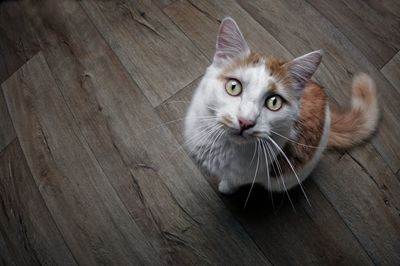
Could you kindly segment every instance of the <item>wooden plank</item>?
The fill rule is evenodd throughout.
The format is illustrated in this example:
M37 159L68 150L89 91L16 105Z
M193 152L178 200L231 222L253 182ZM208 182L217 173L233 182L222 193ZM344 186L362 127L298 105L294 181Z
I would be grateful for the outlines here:
M378 188L376 184L376 178L366 171L351 159L348 155L340 156L330 154L322 160L321 165L315 172L314 179L328 199L334 204L348 225L366 249L375 264L384 265L396 265L400 263L400 225L398 218L400 214L400 205L392 196L398 197L398 191L394 193L384 190L391 190L387 188Z
M102 1L84 0L81 4L98 29L117 55L133 78L142 90L154 107L191 82L202 74L207 62L205 57L169 19L163 14L159 8L150 1L120 2L122 1Z
M39 54L31 59L3 84L3 90L16 131L28 164L40 192L68 246L79 264L86 264L99 263L110 264L159 263L159 258L138 228L108 181L90 150L79 138L79 132L65 104L43 56Z
M40 51L36 41L34 34L31 30L29 18L24 14L24 3L15 1L9 1L1 3L0 8L0 48L4 63L8 73L7 77L13 73L32 57ZM6 78L0 80L1 84Z
M335 265L340 264L372 264L368 256L349 230L335 210L318 189L314 182L306 182L305 189L311 202L311 209L307 204L301 192L297 190L290 193L296 208L295 212L286 199L282 205L282 195L275 194L275 205L279 208L276 212L270 207L271 201L268 197L268 192L261 190L256 190L249 204L250 210L243 211L243 205L249 189L245 188L233 199L222 197L229 208L273 264L279 265L286 264L323 264ZM157 112L167 126L174 134L180 143L183 143L183 119L187 107L198 82L197 80L157 108ZM215 177L205 176L216 190L217 186ZM162 126L152 129L162 132Z
M400 91L400 52L399 52L381 69L381 71L386 78L392 85L395 88L399 91Z
M0 229L0 252L1 250L0 257L0 265L2 266L17 265L15 261L16 256L17 257L11 249L10 251L10 248L7 242L7 241L3 235L1 228Z
M340 30L358 49L362 51L369 61L373 63L379 69L383 67L400 49L400 17L397 15L400 14L400 6L399 1L394 0L376 1L364 1L360 0L346 1L342 0L336 1L332 1L326 0L322 1L314 0L306 0Z
M58 85L80 131L82 142L87 144L119 196L146 237L165 263L180 264L210 264L239 263L269 264L267 260L243 229L226 209L220 200L212 190L186 155L177 151L179 146L169 131L153 132L146 129L160 122L152 107L113 52L102 38L75 1L67 10L57 3L52 13L63 22L54 21L46 25L36 25L43 50ZM90 38L90 45L86 44Z
M42 198L34 181L21 149L18 141L14 140L4 151L0 153L0 229L5 240L5 244L10 251L11 259L18 265L76 265L75 261L56 226Z
M397 116L400 112L400 95L383 76L345 36L341 33L326 19L322 16L311 6L305 2L281 1L277 3L270 1L239 1L244 8L278 40L288 48L293 54L300 55L310 51L323 48L325 52L323 61L315 76L318 81L325 87L328 94L343 106L349 102L349 96L351 92L350 83L353 74L362 71L370 74L375 81L380 99L384 100L380 105L382 116L377 134L370 140L377 150L395 173L400 167L400 144L396 133L400 131L400 121ZM291 23L294 19L297 23Z
M245 11L234 1L187 1L179 0L162 10L170 17L170 18L192 41L211 61L215 51L215 45L216 37L220 22L224 17L229 16L233 17L239 25L243 33L251 48L256 51L270 55L278 55L282 58L288 59L292 58L291 54L274 38Z
M326 90L340 102L349 102L344 95L350 93L349 86L340 85L349 76L346 72L349 68L351 72L363 70L371 74L378 84L378 90L385 103L381 105L383 116L378 134L372 141L374 147L387 162L393 171L397 171L399 167L397 148L393 149L398 143L395 139L394 132L398 131L399 121L395 115L398 111L399 95L382 76L348 40L314 9L309 5L305 3L282 1L278 3L254 1L251 4L242 0L241 3L257 20L292 51L300 54L318 47L325 49L325 60L316 77L329 88L341 88ZM395 237L386 238L387 234L398 235L398 223L394 223L396 214L380 207L386 206L382 200L383 195L378 185L373 182L361 182L360 178L369 176L359 170L355 161L351 160L345 164L337 166L337 161L330 161L330 168L327 168L327 163L323 161L322 174L317 174L320 178L317 183L328 199L335 207L356 236L360 241L374 261L383 263L389 261L396 262L399 258L393 253L397 246ZM351 155L372 173L373 168L383 169L387 166L378 166L381 159L377 158L374 162L364 159L360 156L377 156L374 149L365 146L359 148L363 151L351 150ZM388 187L385 196L398 194L398 185L393 174L385 177L381 174L373 177L383 183L394 184L394 187ZM350 206L345 205L354 200L356 205L360 201L366 202L357 206L352 212ZM287 22L284 18L289 16L297 22L295 26ZM399 206L398 196L391 199ZM367 195L364 191L370 191L372 195ZM385 234L376 236L377 231ZM326 177L332 170L331 178ZM342 193L348 190L353 193ZM379 225L381 218L383 226ZM372 204L371 209L367 204Z
M0 90L0 151L6 147L15 137L15 131L12 124L10 117L7 110L7 106L2 92Z

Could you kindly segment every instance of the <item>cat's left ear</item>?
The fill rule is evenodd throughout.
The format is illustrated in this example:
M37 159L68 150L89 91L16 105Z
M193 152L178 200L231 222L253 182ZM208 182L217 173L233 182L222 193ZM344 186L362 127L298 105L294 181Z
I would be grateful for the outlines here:
M293 88L296 90L301 90L304 88L315 72L321 61L323 52L321 49L316 51L312 52L297 58L288 63L287 67L288 71L295 83Z
M213 61L214 64L220 65L238 56L243 54L245 55L250 53L250 50L238 26L235 21L231 18L227 16L221 23L217 37L216 50Z

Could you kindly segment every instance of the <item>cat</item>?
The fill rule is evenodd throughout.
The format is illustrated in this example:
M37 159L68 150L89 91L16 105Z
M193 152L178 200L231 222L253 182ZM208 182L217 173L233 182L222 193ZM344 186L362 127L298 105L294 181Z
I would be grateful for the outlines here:
M193 96L185 118L184 133L186 148L198 165L210 174L219 178L218 190L224 194L233 194L241 185L259 183L270 191L286 191L302 183L309 175L320 159L323 152L327 147L348 148L361 142L370 136L376 129L379 115L376 91L374 81L366 74L361 73L353 77L351 107L345 110L333 111L329 106L327 96L323 88L311 80L322 58L322 50L312 52L287 62L261 55L251 51L235 21L230 16L221 22L217 38L216 49L212 63L207 69Z

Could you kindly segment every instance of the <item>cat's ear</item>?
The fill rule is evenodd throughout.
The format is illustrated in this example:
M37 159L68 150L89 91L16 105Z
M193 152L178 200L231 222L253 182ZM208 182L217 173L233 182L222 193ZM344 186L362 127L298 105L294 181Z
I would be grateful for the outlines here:
M302 90L315 72L321 61L323 52L321 49L316 51L312 52L297 58L288 63L288 71L295 83L293 87L298 90Z
M238 26L235 21L231 18L227 16L221 23L217 37L216 50L213 61L214 64L220 65L232 59L239 55L244 54L249 54L250 50Z

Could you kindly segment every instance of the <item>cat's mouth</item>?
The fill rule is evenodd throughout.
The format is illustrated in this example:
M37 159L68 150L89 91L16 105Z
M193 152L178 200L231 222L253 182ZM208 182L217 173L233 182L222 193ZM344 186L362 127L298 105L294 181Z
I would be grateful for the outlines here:
M229 134L227 135L231 138L229 139L233 140L233 141L241 144L253 142L257 140L257 137L252 133L250 133L246 131L236 129L232 129L231 127Z

